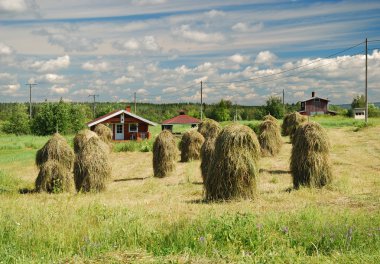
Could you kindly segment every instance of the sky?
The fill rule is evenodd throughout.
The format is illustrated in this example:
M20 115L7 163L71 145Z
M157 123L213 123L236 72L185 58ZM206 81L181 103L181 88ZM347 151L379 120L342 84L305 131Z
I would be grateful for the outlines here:
M332 104L350 103L354 97L365 92L365 39L368 38L368 102L380 102L380 1L353 1L213 0L69 0L62 1L40 0L0 0L0 102L29 102L29 83L37 83L32 89L32 102L63 100L77 102L91 101L95 93L97 101L120 102L132 102L135 94L138 102L165 103L200 102L202 81L204 103L214 103L224 99L243 105L263 105L270 96L281 96L285 91L285 102L292 103L310 98L313 90L317 96L329 99Z

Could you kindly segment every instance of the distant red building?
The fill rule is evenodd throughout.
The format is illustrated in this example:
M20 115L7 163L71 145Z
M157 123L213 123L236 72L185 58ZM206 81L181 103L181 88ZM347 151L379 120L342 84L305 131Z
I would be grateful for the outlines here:
M300 114L305 115L314 116L312 115L329 114L334 115L337 113L336 112L328 110L328 104L329 100L327 99L315 96L315 92L313 90L312 94L312 98L309 99L301 102L301 109L299 112Z
M130 112L130 107L128 107L124 110L116 110L95 119L87 123L87 125L92 131L97 124L103 124L108 126L112 130L113 134L112 140L130 140L149 139L151 135L149 131L149 125L154 126L157 124Z
M172 132L173 130L173 125L182 125L187 124L191 126L192 127L196 127L200 122L201 124L201 120L198 119L187 115L186 116L185 111L181 110L179 115L175 117L169 119L162 122L162 130L166 129Z

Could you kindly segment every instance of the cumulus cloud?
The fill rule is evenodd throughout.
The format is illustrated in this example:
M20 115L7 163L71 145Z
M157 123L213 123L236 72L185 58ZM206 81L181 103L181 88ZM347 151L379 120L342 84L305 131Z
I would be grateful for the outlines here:
M5 44L0 42L0 56L3 55L11 55L13 52L11 48L12 47L10 47Z
M235 54L229 57L228 59L233 62L240 64L248 62L250 58L249 56L245 56L238 53L236 54Z
M69 89L66 87L59 86L57 85L52 85L54 86L50 88L51 91L56 94L64 94L68 93Z
M167 0L132 0L132 4L135 5L141 6L152 5L158 5L163 4L167 2Z
M211 10L208 12L206 12L206 15L211 18L213 18L219 16L225 16L225 12L217 10L213 10L215 9Z
M162 92L167 93L172 93L177 91L177 88L175 87L168 87L164 89L163 88Z
M82 69L89 71L102 72L108 71L110 69L110 65L106 62L90 62L90 61L82 64Z
M272 64L276 61L277 57L275 54L269 51L261 51L257 56L255 62L257 64L271 65Z
M119 85L127 83L131 83L134 82L134 79L130 77L124 76L124 75L118 78L113 81L114 84Z
M49 74L42 75L37 78L37 82L42 81L46 81L50 83L66 83L68 80L64 77L66 76L51 73L47 73Z
M264 25L262 22L256 24L252 24L241 22L239 22L235 24L230 28L234 31L239 32L255 32L260 31L263 29Z
M14 96L17 91L19 90L20 86L20 84L18 83L16 84L10 84L2 85L0 86L1 88L0 90L1 94L6 95L10 95Z
M203 43L212 42L210 43L216 42L220 42L224 40L225 39L224 35L218 32L214 33L207 33L202 31L194 30L191 29L190 25L182 25L182 26L172 31L173 35L179 36L185 39L191 40L197 42Z
M1 0L0 3L0 13L21 13L27 10L27 5L25 1L23 0Z
M146 95L148 94L148 91L145 89L141 88L136 91L137 94Z
M60 69L68 68L70 64L70 57L67 55L65 55L61 57L56 58L58 59L53 59L46 61L36 61L32 63L29 67L38 71L39 72L49 72L56 71Z
M141 39L140 40L133 38L130 39L125 41L116 41L112 44L115 49L122 51L131 51L135 52L140 51L159 51L161 48L159 44L157 42L155 37L151 35L147 36L145 36Z

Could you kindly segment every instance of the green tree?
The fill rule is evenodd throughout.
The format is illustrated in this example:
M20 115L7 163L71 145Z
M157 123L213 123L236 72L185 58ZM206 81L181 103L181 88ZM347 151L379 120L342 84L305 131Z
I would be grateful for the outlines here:
M284 114L284 108L282 103L282 99L279 97L274 96L270 96L266 102L266 104L265 109L267 113L265 114L270 114L276 118L279 119L283 118Z
M3 131L6 133L19 135L28 134L30 133L30 127L29 116L27 112L27 107L23 104L15 104L13 108L10 116L3 126Z
M364 95L360 95L360 97L358 94L358 96L354 98L351 104L351 107L352 109L357 108L364 108L365 106L365 99Z
M209 115L211 116L209 117L219 122L223 121L227 121L230 120L230 112L229 107L230 109L232 105L231 101L222 99L217 105L215 105Z

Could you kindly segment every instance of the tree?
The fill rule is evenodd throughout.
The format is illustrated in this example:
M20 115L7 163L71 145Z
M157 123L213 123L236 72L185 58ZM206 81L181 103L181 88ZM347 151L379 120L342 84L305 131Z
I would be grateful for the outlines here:
M6 133L19 135L28 134L30 133L30 126L29 117L27 111L27 107L23 104L16 104L13 108L10 116L3 126L3 131Z
M354 98L351 104L351 107L352 109L357 108L364 108L365 106L365 99L364 95L360 95L360 97L358 94L358 96Z
M279 119L283 118L284 114L284 110L282 102L282 99L279 97L274 96L270 96L266 102L266 106L265 109L267 113L265 114L269 114L273 116L278 119Z
M232 105L231 101L222 99L219 103L215 105L209 115L210 117L211 118L215 120L220 122L222 121L226 121L230 120L230 111L229 109Z

